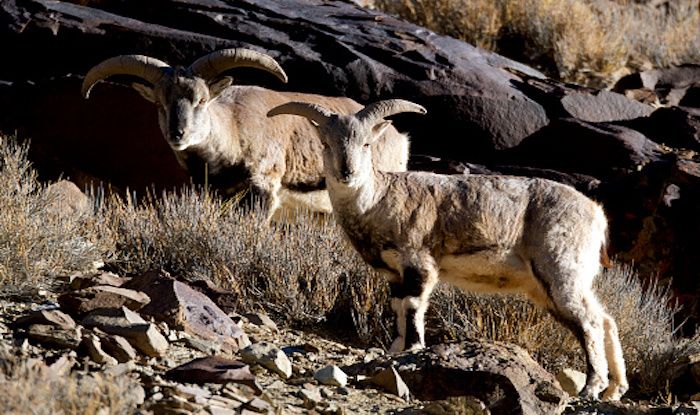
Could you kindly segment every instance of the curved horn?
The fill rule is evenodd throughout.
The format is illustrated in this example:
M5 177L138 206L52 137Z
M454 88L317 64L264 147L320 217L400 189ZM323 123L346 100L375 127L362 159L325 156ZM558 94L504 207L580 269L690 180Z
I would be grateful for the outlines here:
M92 87L98 82L114 75L131 75L141 78L151 84L158 82L165 73L165 69L170 68L170 65L160 60L150 57L142 55L119 55L105 60L93 67L86 75L82 87L82 95L88 99Z
M271 109L267 114L268 117L284 114L289 114L303 116L321 125L325 124L331 116L336 115L329 110L319 105L315 104L300 102L288 102Z
M412 112L421 114L425 114L427 113L426 109L422 106L406 100L398 99L391 99L389 100L379 101L368 105L357 113L356 117L362 121L371 124L373 124L386 117L400 113L407 112Z
M288 79L286 74L279 64L271 57L265 54L248 49L234 48L213 52L198 59L188 67L189 73L199 76L208 81L213 79L223 72L230 69L238 67L251 67L264 70L274 75L286 84Z

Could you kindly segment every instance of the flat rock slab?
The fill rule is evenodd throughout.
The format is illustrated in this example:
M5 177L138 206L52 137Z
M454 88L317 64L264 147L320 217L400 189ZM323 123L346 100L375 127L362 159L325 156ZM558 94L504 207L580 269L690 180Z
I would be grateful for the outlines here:
M138 310L149 303L150 299L148 295L135 290L107 285L100 285L66 293L58 297L58 301L62 309L68 313L75 316L81 316L95 310L117 308L124 306L132 310Z
M14 322L16 326L21 327L28 326L34 324L39 324L56 326L68 330L74 329L77 326L74 320L68 315L59 310L37 310L39 311L34 311L26 315L19 318Z
M128 280L115 274L108 272L105 272L93 275L81 275L71 276L70 283L70 289L78 290L100 285L106 285L118 287Z
M391 356L385 356L366 364L358 364L344 369L350 375L362 374L372 376L393 366L407 385L414 397L420 400L441 400L458 396L472 396L483 402L492 413L535 414L558 414L563 412L566 394L559 387L554 377L535 362L523 348L498 342L476 341L467 341L459 343L438 345L416 352L409 352Z
M67 329L51 325L39 324L32 324L27 331L27 336L31 339L36 341L44 345L54 347L76 349L79 345L81 341L81 329L78 327Z
M203 383L217 383L221 384L234 383L242 384L252 388L258 393L262 392L261 387L257 384L255 376L251 373L248 365L242 362L217 356L211 356L196 359L172 369L165 374L166 378L176 381L181 382L202 384Z
M155 325L147 322L138 314L125 307L119 309L97 310L89 314L82 320L82 324L89 328L98 328L107 333L122 336L127 339L132 346L141 352L152 357L160 357L164 355L168 347L168 343L164 336L159 332Z
M214 340L220 342L225 349L234 352L251 344L247 336L239 326L205 295L178 281L166 274L158 272L151 272L135 277L123 286L143 291L151 297L152 301L139 311L145 315L149 315L160 321L165 321L170 327L207 340Z

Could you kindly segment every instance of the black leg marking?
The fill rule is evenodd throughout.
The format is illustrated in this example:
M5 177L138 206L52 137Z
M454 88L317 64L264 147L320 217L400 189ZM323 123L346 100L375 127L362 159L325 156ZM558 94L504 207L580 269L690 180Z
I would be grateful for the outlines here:
M416 310L412 309L406 309L406 325L405 346L407 349L415 345L420 343L420 338L417 325L416 324Z
M405 288L403 283L397 283L391 282L389 283L390 289L390 296L391 298L402 299L407 296L406 295Z
M413 267L406 267L403 273L403 277L404 297L420 297L423 291L424 281L424 277L419 271L419 270Z

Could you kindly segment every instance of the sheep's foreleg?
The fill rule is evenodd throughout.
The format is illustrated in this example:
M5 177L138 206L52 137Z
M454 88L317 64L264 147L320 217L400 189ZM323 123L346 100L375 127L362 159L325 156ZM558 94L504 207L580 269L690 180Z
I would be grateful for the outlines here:
M392 344L390 351L395 352L406 350L416 350L425 347L424 318L428 305L430 295L437 281L437 272L431 261L424 261L424 263L404 267L401 274L401 281L391 283L391 304L396 316L396 323L398 335ZM426 267L425 262L429 263Z

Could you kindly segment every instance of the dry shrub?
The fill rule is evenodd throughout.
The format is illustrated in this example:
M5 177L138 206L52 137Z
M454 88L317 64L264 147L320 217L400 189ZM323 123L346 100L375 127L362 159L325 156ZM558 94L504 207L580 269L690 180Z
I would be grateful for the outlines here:
M112 377L99 374L87 374L74 372L67 376L58 376L41 361L37 359L20 361L8 352L0 352L0 413L16 415L26 414L39 415L122 415L135 413L136 407L134 388L139 387L136 381L127 376Z
M673 304L669 290L655 285L644 287L635 273L630 268L619 266L605 271L596 279L596 291L600 300L617 322L631 386L631 395L651 397L668 386L675 373L675 365L683 357L700 352L700 338L687 339L676 336L678 325L673 319L679 308L668 304ZM581 347L571 333L545 312L519 296L480 295L465 293L450 287L442 286L436 292L431 303L430 321L441 330L441 335L452 339L469 338L484 338L518 344L531 352L536 359L549 370L556 371L565 367L574 367L585 372L584 354Z
M96 261L100 260L104 248L89 215L66 215L54 208L53 196L46 192L46 185L38 182L36 172L27 159L28 145L18 143L14 138L0 136L0 283L5 293L19 289L33 288L51 283L51 277L57 274L90 269Z
M440 33L452 36L534 66L544 71L547 75L567 81L598 87L609 86L627 72L650 64L655 67L665 67L676 64L700 61L700 4L694 0L680 0L669 2L668 7L654 7L638 2L602 0L376 0L377 7Z
M166 194L156 202L135 203L130 199L113 199L102 208L103 221L116 240L117 250L109 265L116 271L123 273L137 273L153 269L163 269L188 280L207 279L234 293L243 312L265 308L281 321L299 325L313 325L323 322L346 322L333 327L354 332L365 340L379 332L385 338L387 331L381 316L384 301L377 305L376 299L386 297L386 284L374 275L355 253L332 221L302 220L286 225L269 225L258 210L248 211L204 192L188 189L181 192Z

